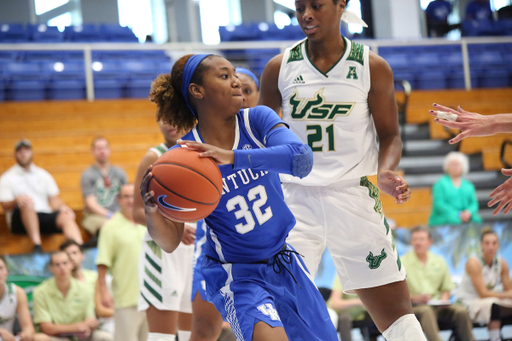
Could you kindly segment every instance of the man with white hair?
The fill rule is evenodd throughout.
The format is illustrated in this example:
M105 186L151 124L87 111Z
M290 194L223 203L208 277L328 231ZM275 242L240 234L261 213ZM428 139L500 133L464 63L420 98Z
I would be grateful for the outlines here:
M469 172L469 164L467 156L459 152L449 152L444 160L443 168L445 175L438 180L434 185L432 191L433 202L431 215L429 221L430 226L447 224L480 223L482 220L478 213L479 206L474 185L462 177Z

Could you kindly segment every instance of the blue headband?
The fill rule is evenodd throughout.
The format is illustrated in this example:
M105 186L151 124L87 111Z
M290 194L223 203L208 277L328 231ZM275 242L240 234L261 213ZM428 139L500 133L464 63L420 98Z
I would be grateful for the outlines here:
M199 65L205 58L212 54L195 54L190 57L187 61L184 68L182 76L182 87L181 91L187 105L187 106L191 111L193 115L197 118L197 115L190 105L188 98L188 89L192 78L196 70Z
M256 85L258 90L259 90L259 82L257 77L253 72L248 69L239 67L240 68L236 68L236 72L244 74L252 78Z

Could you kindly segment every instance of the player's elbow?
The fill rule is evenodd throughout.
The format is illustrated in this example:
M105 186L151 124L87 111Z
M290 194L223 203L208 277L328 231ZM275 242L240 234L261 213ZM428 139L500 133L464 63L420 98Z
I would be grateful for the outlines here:
M293 156L292 175L296 177L303 178L307 176L311 172L313 165L313 153L311 149L308 145L304 144L300 146L298 153Z

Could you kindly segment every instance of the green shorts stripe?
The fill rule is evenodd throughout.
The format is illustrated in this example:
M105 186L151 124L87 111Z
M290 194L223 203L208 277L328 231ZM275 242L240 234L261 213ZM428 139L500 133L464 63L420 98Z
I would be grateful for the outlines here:
M152 273L150 271L146 266L145 269L144 269L147 276L156 284L161 288L162 286L161 280L159 279Z
M144 287L146 287L149 291L151 294L161 302L163 302L162 296L154 289L145 281L144 282Z
M146 261L147 259L149 263L160 273L162 272L162 270L160 266L146 253L145 255Z
M153 304L146 298L142 292L141 290L140 294L145 301L146 301L148 305L152 306Z

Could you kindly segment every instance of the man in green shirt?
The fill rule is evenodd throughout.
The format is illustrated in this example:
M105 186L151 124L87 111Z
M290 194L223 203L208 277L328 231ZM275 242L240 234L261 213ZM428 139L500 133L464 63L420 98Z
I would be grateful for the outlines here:
M114 317L115 321L115 341L147 341L148 326L145 313L137 311L139 291L138 269L139 257L146 228L134 222L132 212L133 208L134 188L133 184L126 184L121 186L117 200L121 210L115 213L103 226L100 231L96 264L98 268L98 276L99 288L103 305L107 307L115 307ZM113 297L109 293L105 278L108 269L112 277L112 287Z
M79 281L86 284L90 287L93 293L97 281L98 275L97 271L82 268L82 264L85 259L85 256L82 249L82 246L73 240L69 239L60 245L59 249L64 252L68 253L73 265L72 276Z
M34 324L38 325L39 329L50 337L52 341L63 341L71 340L75 338L89 338L94 341L112 341L112 335L102 331L96 330L98 323L95 317L94 308L94 303L91 299L91 295L90 288L72 277L72 263L67 253L62 251L57 251L51 255L49 269L55 276L48 279L35 288L33 293L34 311Z
M424 331L429 341L440 341L438 320L450 321L454 325L454 329L459 340L470 341L474 340L472 333L472 324L464 306L456 304L450 304L450 292L454 287L446 262L441 256L430 253L429 249L433 242L430 230L424 226L417 226L411 230L411 236L410 240L413 250L401 257L402 265L406 267L408 285L414 312L417 316Z

